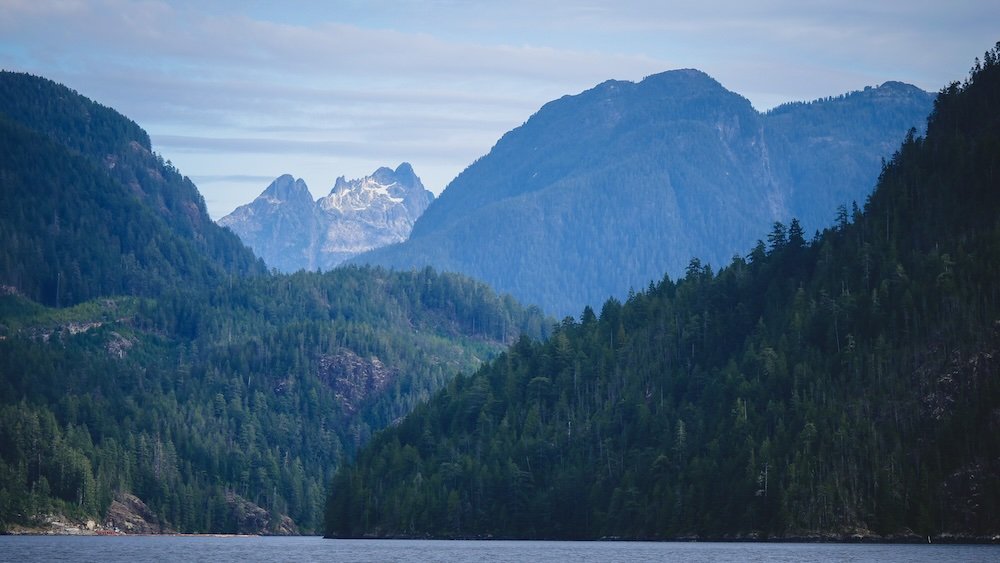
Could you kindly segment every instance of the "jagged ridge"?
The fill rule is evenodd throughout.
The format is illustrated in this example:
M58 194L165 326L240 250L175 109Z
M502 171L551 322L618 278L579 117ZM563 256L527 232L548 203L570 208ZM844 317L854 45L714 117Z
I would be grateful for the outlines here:
M271 267L284 271L329 269L364 251L405 240L417 219L433 199L433 194L426 190L410 165L404 162L394 170L383 166L369 176L349 181L340 176L328 195L314 202L304 181L287 174L279 177L254 201L237 209L219 220L219 224L229 227Z

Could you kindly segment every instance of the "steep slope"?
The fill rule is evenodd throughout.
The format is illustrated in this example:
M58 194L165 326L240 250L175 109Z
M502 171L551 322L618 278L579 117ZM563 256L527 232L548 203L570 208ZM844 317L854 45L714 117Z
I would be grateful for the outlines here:
M349 181L340 176L328 195L314 203L304 182L285 175L278 178L254 201L237 209L219 220L219 224L230 228L270 266L282 271L329 269L364 251L405 240L417 219L433 199L433 194L425 189L409 163L402 163L395 171L382 166L370 176Z
M523 340L473 376L459 378L400 424L384 432L359 454L357 464L337 472L327 507L326 533L341 537L383 535L578 538L773 538L994 539L1000 530L1000 316L996 281L1000 272L1000 113L1000 42L964 84L951 86L939 94L924 139L909 136L884 170L869 203L807 243L800 229L776 223L764 243L717 273L693 259L678 283L668 278L622 303L609 299L598 316L588 306L578 322L568 318L545 343Z
M886 82L881 86L809 103L790 103L778 107L765 114L765 132L770 152L778 156L770 161L771 167L784 166L774 174L785 179L787 206L809 232L827 225L835 217L831 211L842 205L849 208L853 202L863 203L874 185L883 160L888 159L898 147L908 129L914 127L923 133L923 123L931 108L931 95L913 86L898 82ZM774 218L787 222L787 218Z
M523 331L541 338L550 322L542 314L463 276L425 269L404 273L349 267L325 274L271 275L234 234L209 221L194 185L149 150L148 137L133 121L42 78L5 73L0 78L0 476L0 533L10 525L42 526L46 520L96 521L101 528L135 532L308 533L320 529L323 491L334 470L377 430L393 423L459 372L475 369ZM295 185L274 188L272 197L289 198Z
M37 525L49 514L113 524L127 532L119 507L136 498L151 516L138 531L228 533L315 533L321 526L323 493L336 468L376 431L396 421L458 373L472 371L522 331L541 337L548 322L535 310L528 310L475 281L430 270L402 273L344 267L332 272L243 278L205 292L169 291L152 301L133 298L102 299L63 309L45 308L16 295L0 295L0 526Z
M677 275L694 255L714 264L726 264L732 255L751 245L761 230L774 221L800 216L811 231L829 222L837 205L864 199L877 177L881 157L890 155L908 129L922 122L930 110L931 96L912 87L890 84L839 98L780 108L764 116L755 111L747 100L727 90L710 77L693 69L652 75L639 83L609 81L585 92L548 103L520 127L504 135L489 153L462 172L418 220L408 241L362 255L353 261L405 268L432 265L441 270L460 271L560 315L646 285L665 271Z
M77 303L97 296L122 294L154 295L171 286L215 284L231 275L263 274L264 268L234 235L215 225L208 217L203 200L192 183L151 151L148 135L132 121L54 82L24 74L0 72L0 175L4 186L0 193L0 241L0 284L12 286L38 302L59 306Z

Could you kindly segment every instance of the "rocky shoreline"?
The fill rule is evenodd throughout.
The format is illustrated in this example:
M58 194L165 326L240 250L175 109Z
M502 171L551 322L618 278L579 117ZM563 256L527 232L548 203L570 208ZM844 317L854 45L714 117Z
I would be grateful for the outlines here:
M225 537L241 537L271 535L299 536L299 530L291 519L283 517L275 532L271 531L269 515L265 510L234 494L226 498L231 508L244 516L240 520L238 533L228 534L189 534L181 533L160 519L140 498L128 493L119 493L112 502L102 522L91 518L73 518L61 513L38 515L34 524L9 524L2 533L8 535L159 535Z

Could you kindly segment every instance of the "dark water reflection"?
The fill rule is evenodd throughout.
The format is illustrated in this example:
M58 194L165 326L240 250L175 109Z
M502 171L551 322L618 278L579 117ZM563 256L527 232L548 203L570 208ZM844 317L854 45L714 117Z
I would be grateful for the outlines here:
M165 536L103 537L41 536L0 536L0 561L90 561L103 563L145 561L213 561L239 563L257 561L436 562L530 562L534 563L565 562L579 563L624 561L633 562L824 562L833 561L856 562L942 563L952 561L1000 563L1000 545L874 545L842 544L684 543L610 542L464 541L378 540L325 540L315 537L187 537Z

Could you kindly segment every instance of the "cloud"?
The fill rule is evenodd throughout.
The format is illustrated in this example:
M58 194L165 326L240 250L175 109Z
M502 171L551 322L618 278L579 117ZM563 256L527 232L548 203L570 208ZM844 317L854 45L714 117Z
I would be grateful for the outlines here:
M368 141L312 140L301 140L270 137L230 137L226 138L174 135L156 135L151 138L157 151L176 152L193 152L201 155L214 154L303 155L322 156L329 155L361 157L369 158L373 156L372 143ZM378 141L380 155L409 155L410 158L433 159L443 154L468 151L468 145L460 139L451 142L444 141L431 145L417 141L394 138L390 135Z
M933 90L965 75L973 58L995 43L1000 4L966 0L945 3L922 0L792 2L788 0L687 2L586 0L468 2L457 0L372 0L253 2L230 0L5 0L0 13L0 67L40 74L66 84L136 120L151 133L155 148L214 191L208 201L230 201L246 190L244 203L260 192L260 179L285 171L303 175L310 184L325 185L339 174L367 175L376 165L408 160L438 189L549 100L581 91L610 78L631 80L672 68L699 67L764 110L785 101L819 98L897 78Z
M643 55L623 55L597 51L575 51L544 46L497 44L442 40L426 32L361 27L340 22L321 22L306 26L254 19L240 13L210 14L189 7L176 9L163 2L131 2L116 0L72 3L72 10L61 2L40 1L35 3L15 2L0 27L12 39L29 46L32 57L73 59L93 67L116 61L150 62L167 70L206 71L229 80L296 75L309 81L334 80L339 73L364 73L388 81L418 74L426 80L451 79L466 82L484 79L495 81L498 75L510 79L534 78L549 81L555 77L592 76L595 68L614 68L642 72L659 67L659 62ZM65 47L70 44L80 47L69 53Z

